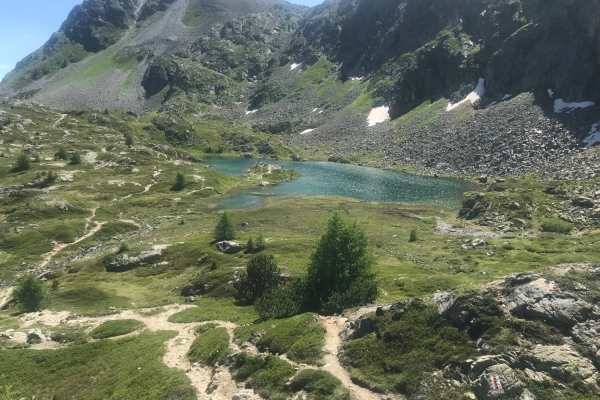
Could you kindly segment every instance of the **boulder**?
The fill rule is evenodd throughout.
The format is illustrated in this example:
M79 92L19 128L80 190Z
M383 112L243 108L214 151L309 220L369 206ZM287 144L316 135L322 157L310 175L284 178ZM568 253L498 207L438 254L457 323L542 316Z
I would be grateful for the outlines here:
M520 395L525 385L517 376L514 371L510 366L503 364L497 364L489 367L480 375L475 384L474 391L478 399L485 400L512 398Z
M578 323L591 319L595 320L600 318L600 309L596 306L589 303L579 295L571 292L562 291L554 282L548 281L540 277L515 288L514 290L507 298L509 302L509 310L514 316L525 318L542 320L555 325L564 326L573 326Z
M159 260L162 254L162 249L158 248L154 248L149 251L145 251L136 256L131 257L127 255L123 254L119 255L111 262L105 267L108 272L122 272L130 270L140 266L154 263Z
M569 384L573 382L576 377L580 377L584 380L597 377L598 373L592 362L580 354L572 347L568 345L558 346L546 346L538 345L528 354L522 356L520 361L524 364L530 363L533 367L534 371L546 373L553 378L561 382Z
M186 298L185 301L187 303L191 303L195 301L195 298L192 296L190 296Z
M183 287L181 292L181 296L185 297L194 296L198 296L203 295L209 292L214 286L200 282L190 282Z
M232 396L232 400L259 400L262 398L261 397L255 394L253 390L249 389L245 389Z
M594 355L594 360L598 365L600 362L600 321L588 321L575 325L572 329L572 337L575 343L581 344L589 348Z
M595 205L594 201L590 198L586 197L577 197L572 199L572 205L577 207L588 208L593 208Z
M244 250L245 246L241 244L234 241L223 241L216 243L216 249L220 252L226 254L234 254L238 252Z

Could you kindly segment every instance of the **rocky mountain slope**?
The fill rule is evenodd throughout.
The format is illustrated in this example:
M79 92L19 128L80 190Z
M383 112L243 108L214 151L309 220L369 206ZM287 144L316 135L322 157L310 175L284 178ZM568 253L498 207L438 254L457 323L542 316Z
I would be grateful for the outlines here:
M0 95L27 98L55 108L68 109L93 108L144 111L176 109L187 102L199 105L203 113L217 114L269 134L278 134L303 157L370 162L383 166L410 164L423 173L512 175L543 170L547 165L567 159L598 140L600 87L600 12L595 1L484 0L448 2L440 0L329 0L311 9L292 5L282 0L130 0L126 1L88 0L73 10L59 31L41 48L23 60L0 84Z

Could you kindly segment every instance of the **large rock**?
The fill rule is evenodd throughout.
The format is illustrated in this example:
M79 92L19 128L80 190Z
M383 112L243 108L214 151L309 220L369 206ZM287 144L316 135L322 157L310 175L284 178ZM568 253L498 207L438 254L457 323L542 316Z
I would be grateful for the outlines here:
M586 346L593 352L595 364L600 364L600 321L587 321L584 323L579 323L572 328L572 337L575 342Z
M499 364L488 367L479 377L475 384L474 391L478 399L483 400L501 399L519 396L522 392L525 385L517 376L514 371L510 366L503 364Z
M589 319L596 319L600 318L600 310L596 305L592 305L577 294L569 292L563 291L553 282L540 277L515 288L514 290L507 298L509 302L509 309L512 314L519 317L525 318L542 320L557 325L562 325L571 326ZM528 280L531 276L522 277Z
M212 285L206 284L202 282L190 282L183 287L181 292L181 296L187 297L192 296L196 296L203 295L209 292L213 287Z
M569 384L573 382L576 377L580 377L585 380L596 377L599 373L591 361L581 355L570 346L566 345L562 346L544 346L538 345L528 354L522 356L520 361L524 364L530 363L533 367L533 371L542 372L561 382Z
M572 202L573 206L585 208L593 208L595 205L594 201L590 198L586 197L577 197L572 199Z
M146 265L154 263L159 260L162 254L162 248L154 248L148 251L145 251L136 256L131 257L125 254L119 255L111 262L105 267L108 272L122 272L130 270L140 266Z
M238 252L244 250L245 246L241 244L234 241L223 241L216 243L216 249L220 252L226 254L234 254Z

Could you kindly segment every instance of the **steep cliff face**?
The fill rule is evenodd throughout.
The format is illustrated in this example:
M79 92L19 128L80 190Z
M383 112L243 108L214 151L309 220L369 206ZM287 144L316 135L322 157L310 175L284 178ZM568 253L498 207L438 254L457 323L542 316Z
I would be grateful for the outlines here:
M536 88L552 88L559 96L575 101L600 98L598 37L598 1L552 0L464 0L454 1L432 0L341 0L327 2L313 10L301 24L288 53L304 58L310 58L310 51L315 49L340 64L343 75L350 77L372 77L371 86L375 93L391 104L393 114L399 115L428 99L444 97L463 97L472 89L479 78L486 78L485 87L490 97L500 99L506 94L520 93Z

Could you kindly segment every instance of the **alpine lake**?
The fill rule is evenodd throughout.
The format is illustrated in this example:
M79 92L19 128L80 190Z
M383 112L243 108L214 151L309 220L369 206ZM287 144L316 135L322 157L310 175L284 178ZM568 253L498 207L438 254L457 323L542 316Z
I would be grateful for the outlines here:
M438 178L341 163L306 161L287 161L251 158L222 158L207 158L202 162L219 172L232 176L242 176L246 170L259 162L272 164L296 171L300 174L299 178L273 186L247 188L234 191L230 195L219 200L218 207L224 209L238 209L259 205L266 197L299 195L312 196L336 196L347 197L370 202L391 202L434 205L453 208L460 207L463 193L473 189L474 185L468 182L455 179Z

